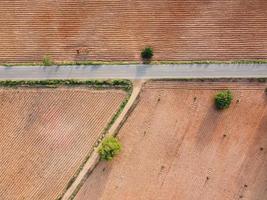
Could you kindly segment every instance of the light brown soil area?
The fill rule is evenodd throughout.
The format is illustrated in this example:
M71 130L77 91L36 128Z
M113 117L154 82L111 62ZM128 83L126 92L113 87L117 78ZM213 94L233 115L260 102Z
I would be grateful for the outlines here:
M114 60L129 60L134 61L139 60L140 51L144 46L149 45L153 47L155 52L154 60L219 60L242 59L267 59L267 0L261 0L152 0L110 0L106 1L100 0L59 0L55 1L49 0L0 0L0 62L17 62L40 61L45 54L50 54L56 61L90 60L102 60L107 61Z
M119 133L123 146L123 152L110 163L101 162L89 177L74 200L151 200L234 200L238 199L255 200L262 200L267 199L267 98L264 89L267 84L242 82L236 83L225 83L171 82L158 82L147 83L141 95L140 102L126 122ZM217 90L230 88L234 96L233 102L229 109L222 111L216 110L214 104L214 96Z
M1 117L0 121L1 133L0 147L1 151L0 160L0 168L1 172L0 183L0 199L11 200L20 200L25 199L30 200L54 200L64 189L69 181L78 169L100 136L109 121L118 109L126 94L120 90L95 90L83 88L32 89L18 88L20 89L0 89L0 113Z

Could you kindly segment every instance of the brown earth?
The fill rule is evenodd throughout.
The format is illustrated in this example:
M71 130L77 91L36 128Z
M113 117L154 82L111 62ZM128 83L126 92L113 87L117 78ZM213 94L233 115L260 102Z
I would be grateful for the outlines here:
M110 163L101 162L89 177L74 200L151 200L234 200L238 199L255 200L267 200L267 97L264 91L267 84L242 82L235 83L215 82L200 83L196 82L166 82L159 81L147 83L141 95L140 101L136 108L126 122L119 133L123 146L123 152ZM233 91L234 99L229 109L222 111L216 110L214 104L214 96L217 90L228 88Z
M55 1L49 0L0 0L0 62L17 62L40 61L45 54L49 54L57 61L92 60L115 61L119 60L132 61L139 60L140 51L144 46L149 45L153 47L155 52L155 60L224 60L247 59L267 59L267 0L261 0L152 0L139 0L135 1L117 0L59 0Z
M34 89L21 89L0 89L0 113L1 117L0 121L1 133L0 147L1 151L0 160L0 168L1 172L0 183L0 199L7 200L54 200L64 189L69 181L78 169L100 136L103 130L111 118L115 113L126 96L125 92L118 90L95 90L83 88Z

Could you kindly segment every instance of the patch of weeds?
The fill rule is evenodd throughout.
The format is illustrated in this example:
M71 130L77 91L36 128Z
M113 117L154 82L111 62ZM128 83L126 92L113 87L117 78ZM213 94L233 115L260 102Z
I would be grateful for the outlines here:
M41 87L39 86L44 87L55 88L61 86L78 86L83 85L94 88L111 88L122 89L126 91L127 92L131 92L132 85L131 81L127 80L121 80L117 79L113 80L84 80L68 79L64 80L58 79L53 79L51 80L6 80L0 81L0 87Z
M266 78L258 78L257 80L259 81L257 82L264 83L266 82Z
M165 65L172 64L222 64L267 64L267 60L261 59L257 59L255 60L231 60L227 61L213 60L198 60L178 61L152 61L149 63L156 65L162 65L167 64ZM61 61L59 62L54 62L52 63L58 66L69 65L125 65L136 64L140 64L140 62L136 61ZM44 65L44 63L42 62L28 62L26 63L0 63L0 65L9 67L10 66L35 66ZM153 54L153 50L152 48L152 52ZM143 59L142 55L141 56Z
M257 60L230 60L226 61L214 60L197 60L179 61L153 61L152 64L267 64L267 60L259 59L255 59Z
M45 66L50 66L54 65L54 62L50 56L46 55L45 55L42 60L42 64Z

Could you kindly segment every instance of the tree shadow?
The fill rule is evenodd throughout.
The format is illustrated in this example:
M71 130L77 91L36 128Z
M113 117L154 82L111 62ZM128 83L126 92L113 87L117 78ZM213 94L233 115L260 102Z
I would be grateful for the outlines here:
M217 128L220 117L222 113L215 108L215 106L211 106L213 107L210 107L205 116L203 120L200 125L199 130L196 137L197 139L196 145L199 150L202 151L203 151L205 147L209 144L212 139L214 135L213 133L216 132L216 128Z
M112 168L112 162L100 161L93 170L90 174L88 174L85 182L82 186L77 194L75 199L101 199L105 190L106 185L107 185Z

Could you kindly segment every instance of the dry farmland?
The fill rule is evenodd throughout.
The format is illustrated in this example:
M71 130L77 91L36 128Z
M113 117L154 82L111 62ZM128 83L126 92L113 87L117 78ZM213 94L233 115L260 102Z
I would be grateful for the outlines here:
M75 200L120 200L124 199L131 200L234 200L240 199L253 200L263 200L267 198L267 96L264 92L267 83L245 82L230 83L222 82L196 82L154 81L146 84L141 95L139 103L120 131L119 136L123 145L123 152L110 163L101 162L89 177L77 195ZM229 109L222 111L216 110L214 104L214 95L217 91L226 88L233 90L234 100Z
M1 172L0 183L0 199L3 200L54 200L64 189L83 161L90 151L109 121L115 113L126 96L126 92L119 90L96 90L84 88L68 88L62 87L55 89L28 89L24 88L12 89L0 89L0 112L1 117L0 121L1 133L0 147L1 151L0 160L0 168Z
M139 60L140 50L146 45L153 46L155 53L155 60L223 60L246 59L267 59L267 0L130 0L67 0L59 0L55 1L47 0L0 0L0 62L19 62L40 61L45 54L50 54L56 61L90 60L102 60L106 61L125 60L135 61Z

